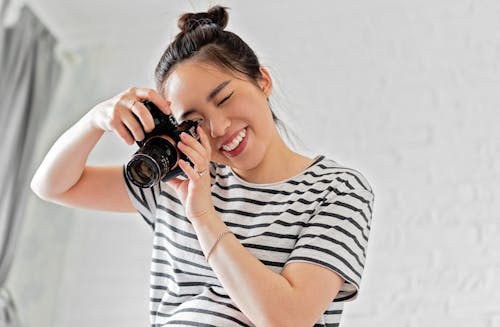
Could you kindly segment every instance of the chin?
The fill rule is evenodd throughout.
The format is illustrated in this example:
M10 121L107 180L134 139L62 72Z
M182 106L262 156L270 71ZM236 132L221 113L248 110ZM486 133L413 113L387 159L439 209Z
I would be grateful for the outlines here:
M219 164L223 164L237 170L250 170L255 168L261 163L264 156L263 151L261 155L257 155L253 153L251 155L247 154L234 158L227 158L224 154L220 153L217 157L211 160Z
M222 164L229 166L235 169L242 170L251 170L259 166L263 160L265 156L267 149L269 149L269 144L262 142L257 142L256 143L254 139L250 139L244 151L239 155L235 157L227 157L220 149L213 157L213 161Z

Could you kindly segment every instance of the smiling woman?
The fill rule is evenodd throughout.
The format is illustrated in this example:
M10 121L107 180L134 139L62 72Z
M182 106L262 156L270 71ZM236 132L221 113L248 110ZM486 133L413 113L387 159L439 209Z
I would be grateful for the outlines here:
M98 104L57 140L38 169L32 181L32 189L42 198L64 205L125 212L138 212L154 232L150 287L150 326L174 325L179 326L339 326L344 303L357 297L363 272L373 209L374 195L368 180L360 172L321 155L311 158L289 149L276 129L276 117L267 102L273 87L271 75L260 63L251 48L234 33L225 30L228 20L227 8L216 6L205 12L184 14L179 20L180 32L164 52L155 71L157 90L133 87L102 103ZM197 119L199 140L186 133L181 134L177 147L190 161L177 161L185 176L160 182L149 188L140 188L127 179L124 166L108 167L93 167L85 164L88 154L106 131L115 133L129 145L141 140L157 126L144 102L152 101L164 114L171 115L179 122Z

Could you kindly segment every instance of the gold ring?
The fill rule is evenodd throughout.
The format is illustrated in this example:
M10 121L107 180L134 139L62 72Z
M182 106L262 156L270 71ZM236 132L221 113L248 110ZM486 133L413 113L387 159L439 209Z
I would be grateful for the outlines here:
M201 177L202 177L207 173L207 169L203 169L202 171L197 171L198 175Z

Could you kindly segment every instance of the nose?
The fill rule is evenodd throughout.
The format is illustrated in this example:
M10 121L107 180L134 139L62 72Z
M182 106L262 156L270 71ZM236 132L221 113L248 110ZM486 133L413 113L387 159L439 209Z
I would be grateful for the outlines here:
M223 113L214 111L210 116L211 117L207 117L209 122L210 130L211 137L214 138L219 137L225 135L231 123L231 122L228 116Z

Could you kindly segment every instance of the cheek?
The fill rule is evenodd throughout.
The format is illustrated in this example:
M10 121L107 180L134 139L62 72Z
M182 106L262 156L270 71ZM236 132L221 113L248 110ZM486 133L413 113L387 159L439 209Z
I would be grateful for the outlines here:
M259 120L258 116L260 116L260 112L264 109L258 99L252 98L243 98L237 100L239 101L234 101L231 105L231 115L235 118L243 118L246 120L252 120L257 121Z
M266 100L259 97L257 98L253 97L250 102L249 100L237 106L238 113L239 117L245 117L245 119L252 124L254 128L259 130L263 128L266 129L273 123L272 115L270 109Z

